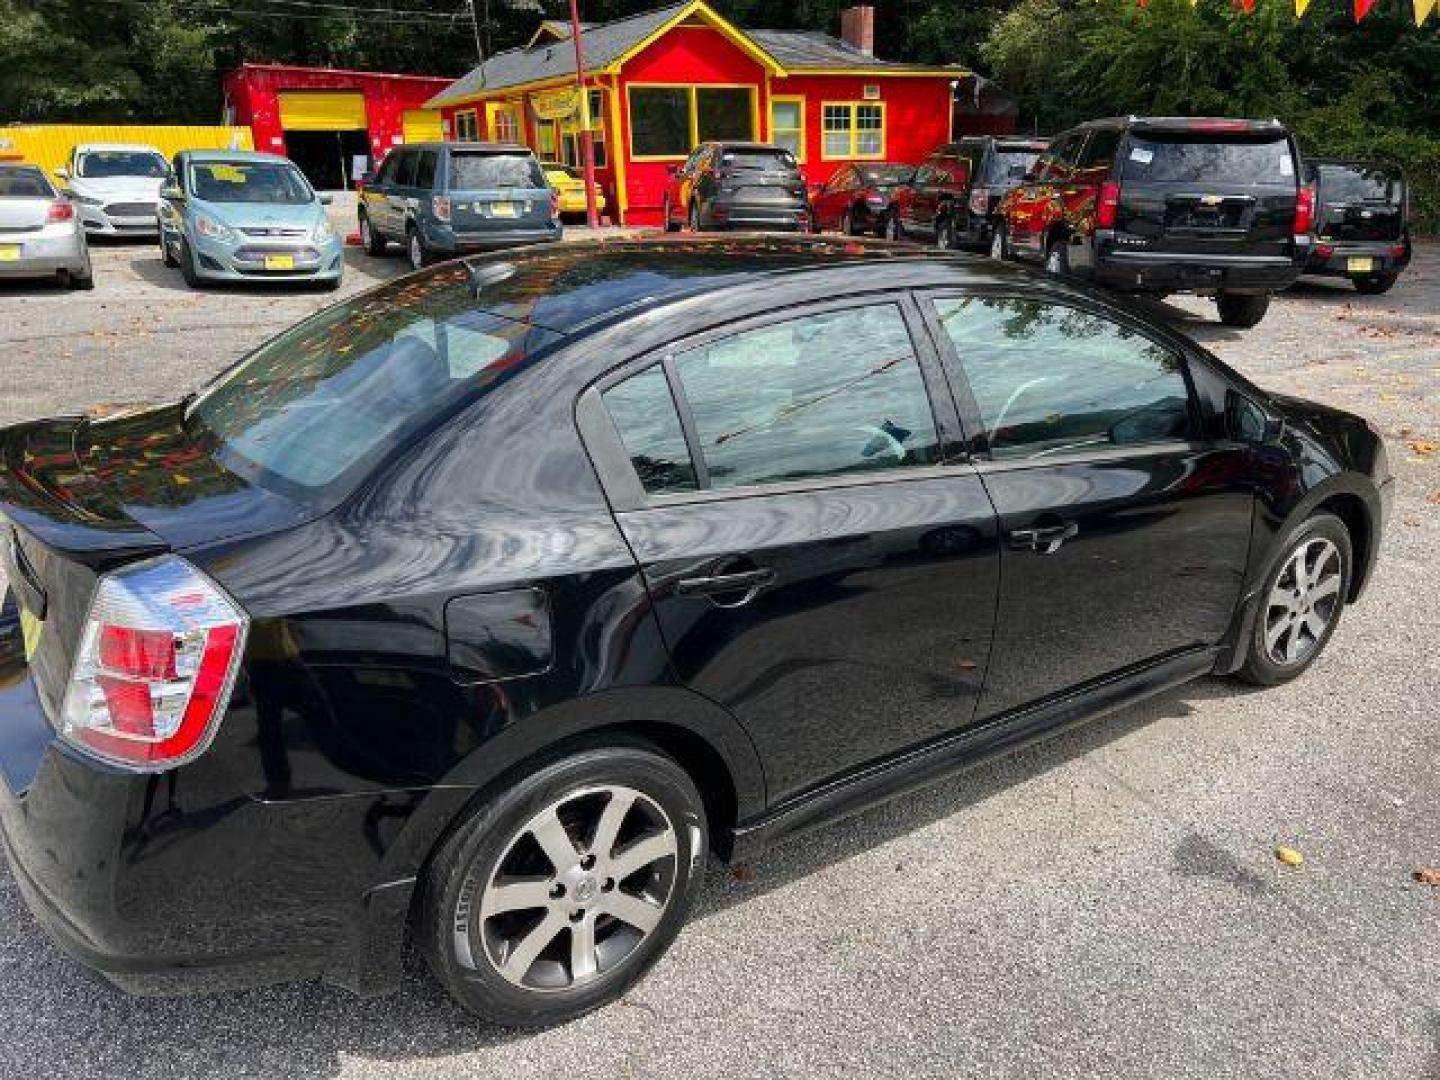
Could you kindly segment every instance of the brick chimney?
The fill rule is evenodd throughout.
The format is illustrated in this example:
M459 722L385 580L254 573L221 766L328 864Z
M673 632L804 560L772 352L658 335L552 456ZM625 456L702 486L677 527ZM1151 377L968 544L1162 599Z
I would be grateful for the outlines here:
M875 10L873 6L866 4L853 6L845 9L841 12L841 37L844 42L857 49L866 56L874 56L874 38Z

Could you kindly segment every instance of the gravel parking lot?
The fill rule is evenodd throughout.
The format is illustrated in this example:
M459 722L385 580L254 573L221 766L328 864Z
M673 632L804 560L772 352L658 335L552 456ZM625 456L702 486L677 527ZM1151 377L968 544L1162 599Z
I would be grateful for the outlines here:
M526 1035L478 1026L450 1005L414 962L400 995L366 1002L319 983L174 1001L129 999L89 976L43 938L0 866L0 1076L483 1076L648 1077L893 1076L1440 1077L1440 890L1412 882L1415 868L1440 865L1440 559L1440 244L1428 244L1391 295L1366 299L1340 283L1304 283L1278 300L1260 328L1242 333L1219 326L1210 303L1182 297L1158 309L1263 386L1358 409L1386 432L1400 491L1376 578L1361 604L1349 610L1326 656L1299 682L1261 693L1209 679L780 847L746 868L713 867L700 912L669 955L626 1001L564 1028ZM257 289L190 292L150 245L97 247L94 293L13 284L0 288L0 424L94 404L179 395L334 295ZM346 294L402 271L400 255L378 261L350 248ZM1272 853L1281 842L1304 852L1302 868L1284 868Z

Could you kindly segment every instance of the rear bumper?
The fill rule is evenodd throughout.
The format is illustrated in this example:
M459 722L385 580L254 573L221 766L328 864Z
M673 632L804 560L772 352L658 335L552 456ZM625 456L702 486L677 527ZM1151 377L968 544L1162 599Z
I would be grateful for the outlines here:
M90 273L90 261L83 233L71 223L49 226L31 233L6 235L0 238L0 248L19 244L21 251L19 260L0 259L0 278L21 278L53 275L62 269L77 274Z
M1405 244L1403 254L1398 256L1392 251L1399 241L1351 241L1347 242L1323 242L1316 245L1305 264L1304 273L1308 275L1346 277L1392 274L1402 272L1411 262L1411 248ZM1353 259L1370 259L1370 269L1351 269Z
M787 203L746 203L715 200L709 207L709 224L715 228L724 229L778 231L808 231L810 227L810 212L807 205Z
M1275 292L1290 287L1301 274L1302 261L1288 256L1228 255L1196 255L1122 250L1103 242L1099 246L1094 277L1098 283L1117 290L1144 292Z
M563 240L563 226L557 219L542 226L461 232L448 227L428 227L425 231L426 244L434 251L448 255L455 255L547 243Z

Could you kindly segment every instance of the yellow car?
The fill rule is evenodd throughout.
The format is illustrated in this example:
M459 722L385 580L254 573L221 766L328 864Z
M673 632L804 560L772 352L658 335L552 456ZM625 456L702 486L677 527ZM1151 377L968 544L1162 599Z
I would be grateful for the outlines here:
M547 182L558 193L558 209L561 214L585 214L587 210L583 168L556 162L543 162L542 166ZM596 211L603 214L606 204L605 195L596 186Z

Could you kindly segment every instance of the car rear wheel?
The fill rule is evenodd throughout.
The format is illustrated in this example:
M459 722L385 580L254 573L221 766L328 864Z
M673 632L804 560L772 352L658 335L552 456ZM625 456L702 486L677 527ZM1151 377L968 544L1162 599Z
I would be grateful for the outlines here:
M372 256L380 256L385 254L388 244L384 236L376 231L368 219L368 215L362 214L359 222L362 245L367 253Z
M406 247L408 260L413 270L420 270L431 264L432 257L423 240L418 229L412 225L407 231L407 240Z
M95 286L92 268L87 267L83 272L68 272L64 283L66 287L72 290L84 291L93 290Z
M1242 679L1260 685L1274 685L1299 676L1321 653L1333 634L1350 589L1352 570L1352 547L1348 529L1338 517L1323 511L1301 522L1279 547L1279 555L1266 577L1257 598L1255 618L1245 660L1237 674Z
M953 219L945 216L940 222L937 228L936 239L937 246L946 250L958 250L958 238Z
M162 232L159 240L163 265L168 268L174 268L178 266L178 262Z
M840 232L847 236L853 236L858 235L860 230L855 226L855 218L853 208L847 208L843 214L840 223Z
M1398 279L1398 274L1390 273L1353 278L1352 281L1357 292L1366 295L1379 295L1388 292L1395 284Z
M997 260L1008 260L1011 256L1008 237L1008 229L1002 220L996 223L991 239L989 251L990 257Z
M701 218L698 200L691 202L687 216L687 223L688 227L691 232L701 232Z
M703 802L689 775L672 759L639 740L578 750L543 767L527 771L488 800L440 848L424 881L419 942L433 973L464 1007L487 1019L514 1026L542 1026L566 1021L618 998L664 953L678 932L699 892L707 843L707 823Z
M885 238L892 241L899 242L905 240L905 233L897 212L892 210L886 217L883 228Z
M678 232L681 226L673 220L673 209L667 198L663 204L663 223L665 232Z
M1225 325L1240 328L1251 328L1263 320L1270 303L1270 296L1266 294L1237 294L1221 292L1216 299L1219 319Z

